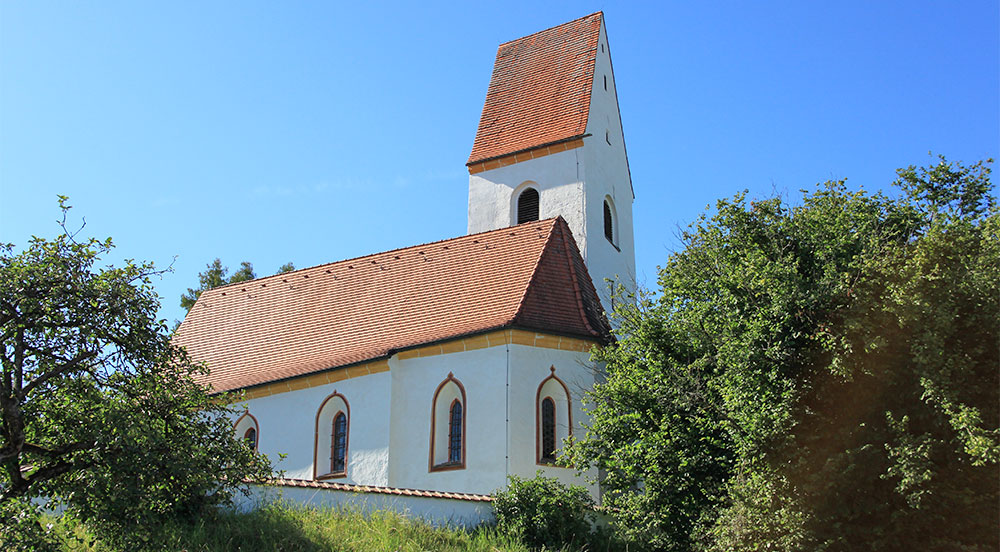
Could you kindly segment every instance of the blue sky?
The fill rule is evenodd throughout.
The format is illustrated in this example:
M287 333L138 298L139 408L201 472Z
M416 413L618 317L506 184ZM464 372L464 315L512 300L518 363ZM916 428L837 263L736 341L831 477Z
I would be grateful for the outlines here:
M23 246L31 235L52 236L58 232L56 194L69 195L76 217L86 216L88 235L116 239L116 257L150 260L175 270L156 282L166 320L183 318L178 298L215 256L233 269L246 259L264 276L289 260L302 267L465 234L468 176L465 170L498 44L602 9L605 13L636 200L634 204L638 273L647 286L655 285L656 270L679 245L676 234L716 199L747 189L753 196L790 195L828 179L848 178L852 186L874 190L889 185L898 166L929 163L928 151L969 162L1000 153L1000 9L997 2L547 2L377 4L318 2L7 2L0 4L0 241Z

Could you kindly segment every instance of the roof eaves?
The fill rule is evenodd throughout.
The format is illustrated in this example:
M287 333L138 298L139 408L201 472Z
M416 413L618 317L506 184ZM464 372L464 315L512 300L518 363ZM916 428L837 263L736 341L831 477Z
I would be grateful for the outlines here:
M318 374L330 371L348 368L380 360L385 360L392 356L392 352L374 356L351 362L328 367L298 374L271 379L251 384L218 391L211 391L208 395L213 396L228 393L235 393L250 390L255 388Z
M482 163L523 153L568 142L579 139L591 137L592 133L585 133L574 135L556 140L501 154L475 159L470 158L466 165L470 166L478 163ZM586 123L583 127L586 128Z

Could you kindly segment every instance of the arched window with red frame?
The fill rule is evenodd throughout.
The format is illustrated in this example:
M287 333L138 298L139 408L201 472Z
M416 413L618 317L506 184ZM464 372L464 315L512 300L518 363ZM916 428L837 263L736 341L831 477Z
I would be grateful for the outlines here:
M255 428L251 427L244 432L243 438L244 440L251 449L256 449L257 443L257 433Z
M350 431L351 417L350 406L345 396L335 391L322 402L316 415L313 457L313 478L319 480L333 478L343 478L348 477L350 446Z
M464 386L450 372L447 377L436 389L431 404L429 466L429 472L462 469L466 468L466 442L468 407Z
M542 381L536 392L536 461L539 465L548 466L558 466L558 461L560 454L559 445L572 436L572 404L569 389L563 381L555 375L555 367L551 365L550 370L551 374Z

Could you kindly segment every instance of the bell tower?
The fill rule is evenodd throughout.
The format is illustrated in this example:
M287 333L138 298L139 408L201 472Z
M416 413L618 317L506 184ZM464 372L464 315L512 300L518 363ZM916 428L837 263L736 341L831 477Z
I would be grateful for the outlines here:
M635 263L632 216L633 193L603 13L597 13L500 45L477 133L467 165L470 176L469 187L468 232L475 233L558 216L567 220L606 311L611 311L611 285L635 288Z

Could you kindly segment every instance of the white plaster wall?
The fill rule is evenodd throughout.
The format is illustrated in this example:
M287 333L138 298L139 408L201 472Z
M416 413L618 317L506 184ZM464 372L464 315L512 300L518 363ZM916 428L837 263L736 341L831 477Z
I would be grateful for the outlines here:
M555 375L565 383L570 395L574 437L585 435L584 422L588 419L582 407L581 397L583 392L592 388L594 381L593 365L587 353L514 345L509 345L511 370L509 394L510 429L509 436L510 473L527 478L533 477L539 469L546 477L554 477L565 484L586 486L599 503L600 496L598 487L587 482L585 478L595 479L597 475L596 469L584 473L584 477L577 477L575 469L537 464L536 442L538 438L536 422L536 398L539 385L552 374L550 367L555 366Z
M545 219L561 215L567 221L580 247L585 219L583 209L583 181L580 155L582 148L578 148L470 175L468 229L470 234L516 225L516 204L514 200L528 182L540 192L539 218Z
M471 528L485 522L491 522L494 518L493 503L451 499L403 496L322 489L252 485L250 496L237 495L234 506L239 511L250 511L272 502L283 501L319 508L343 508L360 511L366 514L380 511L391 510L403 513L408 516L422 519L436 526L446 526Z
M597 54L587 132L592 135L585 139L581 154L586 168L586 223L587 247L584 255L592 280L600 295L606 311L610 311L610 291L606 279L614 280L634 291L636 280L632 210L633 192L630 182L622 127L618 107L615 83L605 28L602 23ZM618 250L604 237L603 203L607 195L613 200L618 223L615 229ZM604 76L607 76L607 91L604 86Z
M389 361L392 378L392 431L390 439L389 486L395 487L486 494L506 484L505 429L506 347L499 346L469 351L402 360L396 356ZM429 468L431 410L435 390L448 376L451 372L465 389L466 445L466 468L432 472Z
M259 421L258 449L269 456L286 478L312 480L316 413L325 399L336 391L344 396L350 407L347 476L333 481L355 484L485 494L506 486L508 473L530 478L539 470L568 484L587 484L571 469L537 464L537 395L539 385L552 374L550 367L556 367L555 375L567 385L570 396L574 435L583 435L585 416L580 398L584 390L591 388L595 379L588 353L512 345L400 360L397 355L390 359L390 371L345 380L336 383L244 401L239 409L246 408ZM434 392L450 373L465 389L465 468L430 471L430 424ZM319 450L320 474L325 473L330 451ZM599 489L590 485L591 493L599 500ZM288 456L279 462L280 452Z
M390 403L391 391L391 377L388 371L344 380L331 384L252 399L239 403L240 410L245 408L256 417L259 427L258 450L270 458L276 470L284 470L285 477L310 480L313 476L314 442L316 426L316 415L324 399L336 391L343 395L350 406L347 477L335 479L337 482L384 486L388 485ZM329 451L319 451L320 463L329 463ZM279 461L279 454L287 454L286 458ZM320 474L328 470L321 467Z

